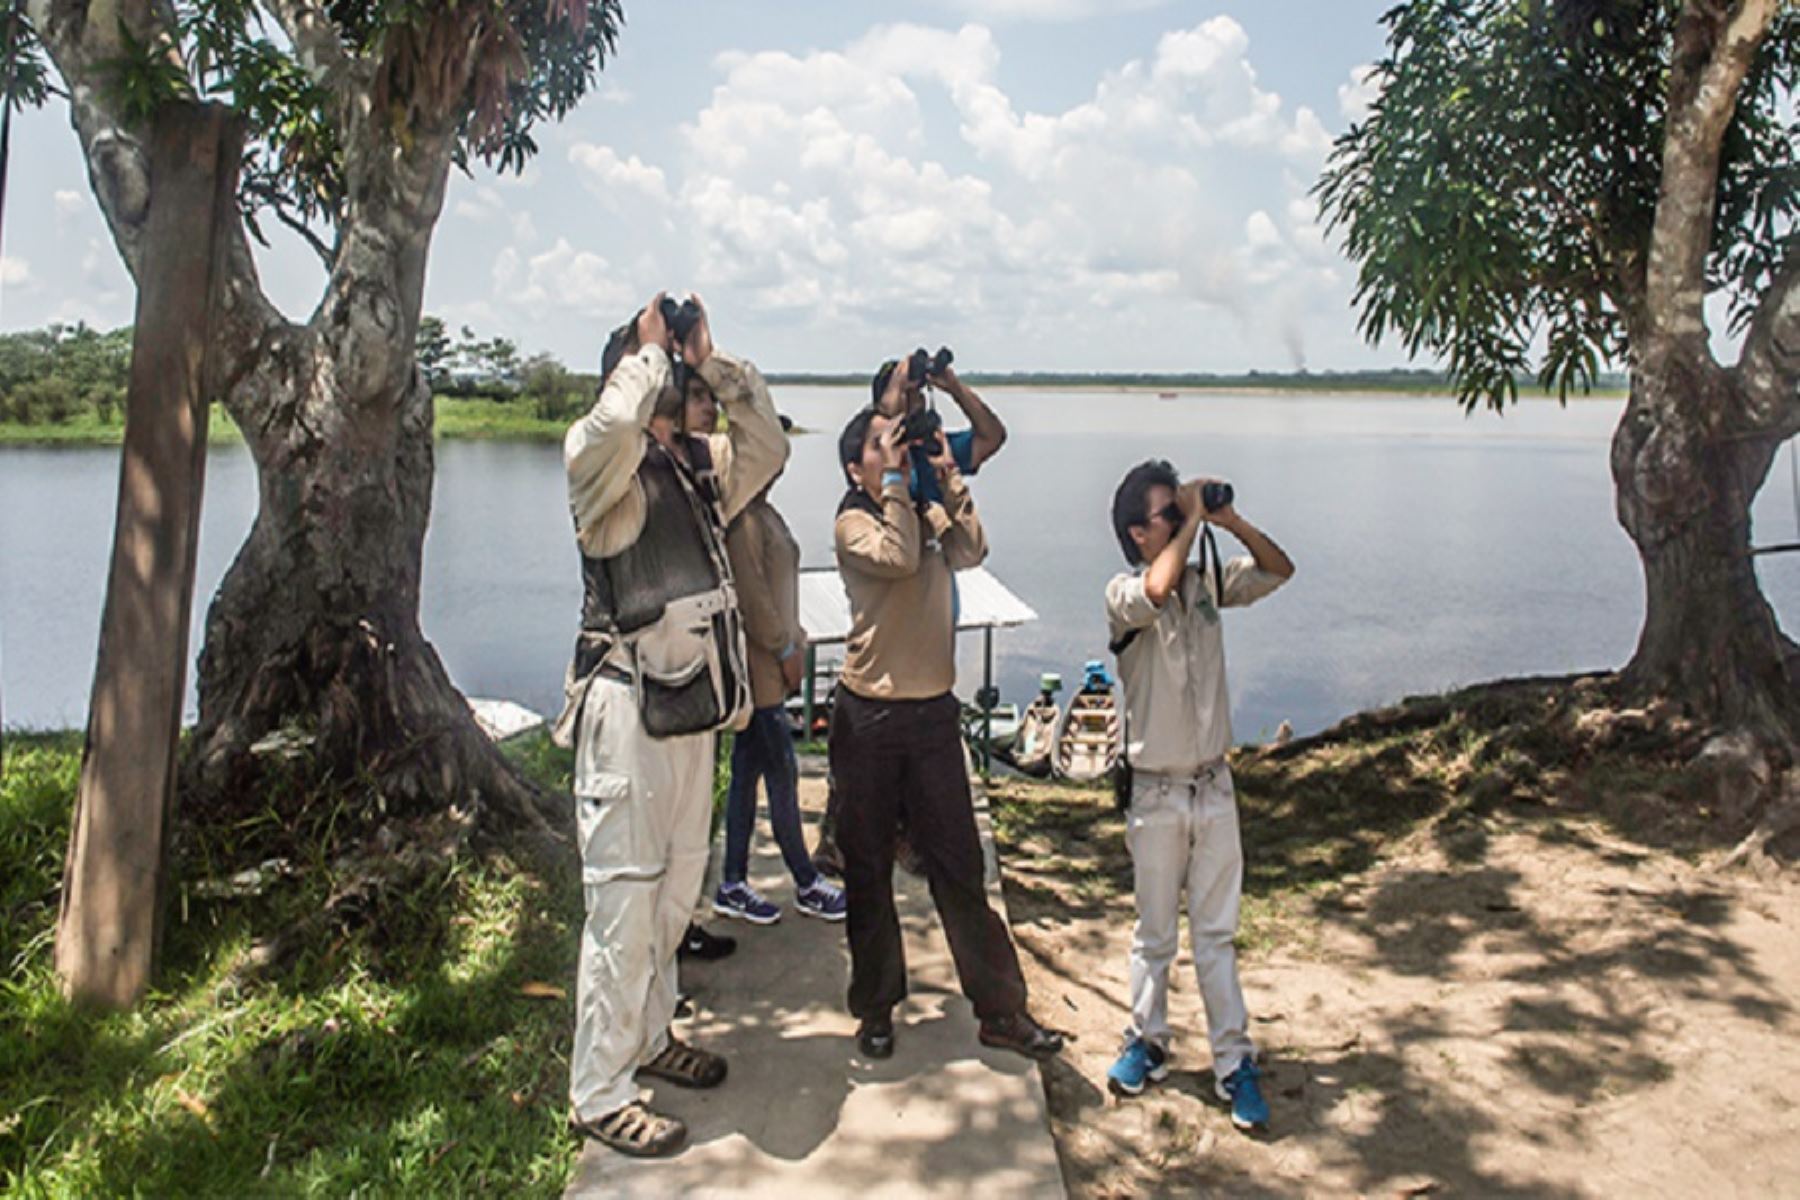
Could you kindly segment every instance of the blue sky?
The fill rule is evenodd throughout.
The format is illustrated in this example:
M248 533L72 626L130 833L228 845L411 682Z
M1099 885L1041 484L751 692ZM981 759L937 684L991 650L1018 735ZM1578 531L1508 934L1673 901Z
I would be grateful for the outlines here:
M1154 0L930 0L894 5L626 0L627 28L597 91L563 126L542 131L540 155L523 176L456 178L435 239L425 307L451 321L589 366L609 329L658 287L704 293L722 341L772 369L857 369L921 343L950 343L969 368L1103 370L1347 368L1401 362L1401 351L1363 346L1348 306L1353 271L1322 237L1308 193L1333 138L1359 110L1358 70L1381 53L1380 0L1177 3ZM81 319L108 327L130 320L132 296L88 189L63 106L17 120L0 295L0 328ZM321 272L297 241L285 237L260 260L269 294L297 319L317 302Z

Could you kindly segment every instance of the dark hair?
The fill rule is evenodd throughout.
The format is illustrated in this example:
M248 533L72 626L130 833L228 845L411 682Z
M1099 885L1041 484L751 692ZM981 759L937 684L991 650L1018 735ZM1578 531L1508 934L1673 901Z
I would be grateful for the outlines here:
M845 471L846 481L854 488L854 482L849 475L848 466L861 463L871 424L877 415L873 408L864 408L855 413L842 431L839 441L840 462Z
M871 403L878 406L884 395L893 372L900 366L899 360L888 360L879 367L872 380L871 387Z
M601 360L600 383L602 388L618 364L629 354L637 350L637 315L632 319L612 332L603 351Z
M1148 521L1147 507L1148 495L1152 487L1162 485L1178 491L1181 482L1172 465L1164 460L1148 460L1135 466L1128 471L1115 492L1111 509L1113 527L1127 562L1134 566L1142 563L1142 553L1129 531L1134 527L1147 525Z

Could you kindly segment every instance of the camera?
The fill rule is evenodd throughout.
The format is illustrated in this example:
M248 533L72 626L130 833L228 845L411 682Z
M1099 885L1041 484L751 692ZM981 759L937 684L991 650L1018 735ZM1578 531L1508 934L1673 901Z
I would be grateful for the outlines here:
M916 387L925 385L930 376L941 375L954 361L953 352L947 347L940 347L934 356L921 347L917 349L910 357L907 364L909 383Z
M702 317L702 310L692 298L686 298L678 302L666 295L661 300L659 311L665 324L673 334L678 344L683 344Z
M1210 513L1232 505L1234 501L1234 490L1230 482L1214 482L1203 483L1201 497L1203 508Z

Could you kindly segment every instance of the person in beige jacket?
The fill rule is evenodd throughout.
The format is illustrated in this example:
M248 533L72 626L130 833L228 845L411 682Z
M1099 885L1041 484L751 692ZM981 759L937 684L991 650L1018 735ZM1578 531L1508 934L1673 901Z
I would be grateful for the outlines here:
M755 822L758 781L766 785L771 826L795 887L794 906L800 913L830 921L843 921L846 909L842 892L822 877L806 848L798 802L798 768L784 702L800 686L806 654L806 636L799 619L799 545L765 490L734 520L726 537L745 629L754 707L748 726L734 738L725 822L726 848L722 879L712 904L716 913L763 926L778 921L782 910L751 887L747 878L749 849Z
M563 451L585 590L582 627L566 682L567 704L553 731L561 744L575 747L574 791L586 913L577 978L576 1029L570 1060L570 1123L576 1131L630 1155L670 1154L687 1139L682 1121L647 1107L635 1076L645 1075L689 1087L717 1087L727 1074L723 1058L673 1039L669 1027L678 1001L676 954L703 886L708 855L715 734L748 716L750 696L736 596L724 543L726 525L780 473L789 448L755 366L715 350L703 309L681 340L667 327L660 294L610 341L602 361L603 384L595 405L568 429ZM685 426L686 393L700 390L718 399L729 417L728 434L706 436Z

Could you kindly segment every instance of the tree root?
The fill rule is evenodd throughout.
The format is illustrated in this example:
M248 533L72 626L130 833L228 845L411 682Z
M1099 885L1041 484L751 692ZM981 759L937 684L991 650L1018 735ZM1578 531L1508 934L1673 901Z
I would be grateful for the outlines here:
M230 974L231 982L241 985L261 980L292 961L305 947L316 944L329 929L353 926L369 918L387 896L404 894L449 869L470 848L477 831L479 811L453 807L422 819L382 825L370 839L335 861L332 869L339 882L318 910L256 942Z
M1779 788L1748 835L1716 865L1715 870L1722 872L1745 869L1756 875L1774 874L1788 864L1770 850L1773 845L1788 834L1800 829L1800 767L1787 771Z

